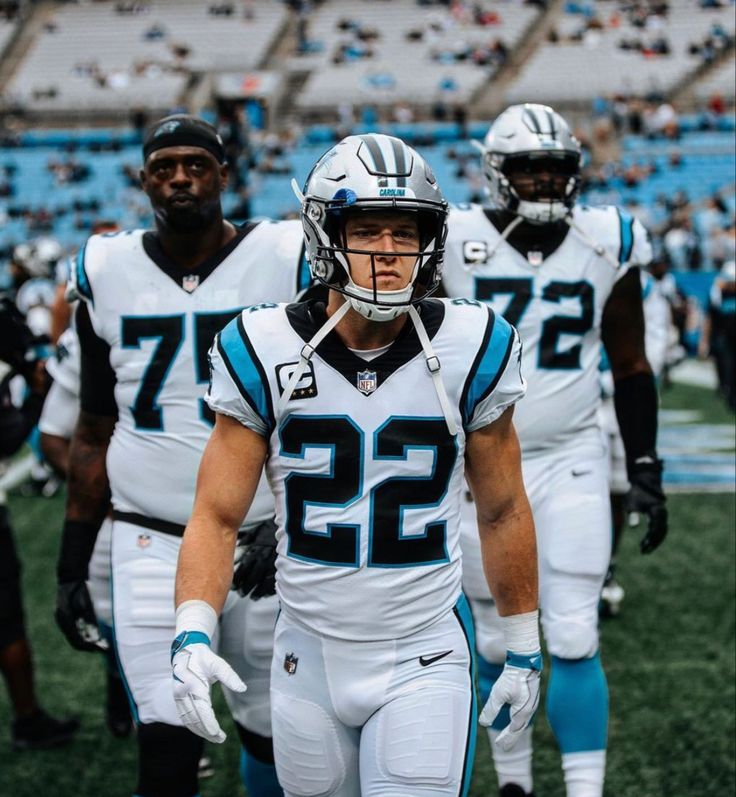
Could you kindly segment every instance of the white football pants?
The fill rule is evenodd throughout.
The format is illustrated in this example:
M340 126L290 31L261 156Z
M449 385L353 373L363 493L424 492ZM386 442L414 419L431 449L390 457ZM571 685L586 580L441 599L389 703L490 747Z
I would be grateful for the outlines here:
M579 659L593 656L598 648L598 606L600 592L610 559L611 529L607 450L598 432L563 448L522 460L523 475L535 522L539 565L541 622L549 653L564 659ZM476 600L488 602L491 596L482 568L474 504L466 500L462 510L463 588L473 605L479 654L492 663L502 663L505 659L505 648L496 613L475 605Z
M345 641L319 636L282 611L277 622L271 678L274 749L278 779L287 797L457 797L466 794L472 769L476 724L476 709L473 691L472 654L467 604L462 597L457 607L427 629L405 638L378 642Z
M181 538L114 519L112 539L113 607L115 642L122 671L141 723L160 722L178 726L182 725L173 700L170 650L175 634L174 592L176 568ZM263 736L270 736L269 677L274 626L278 610L278 602L275 596L253 601L230 592L221 616L218 635L213 641L213 649L225 657L249 688L244 694L237 694L223 688L228 705L236 721L251 731Z

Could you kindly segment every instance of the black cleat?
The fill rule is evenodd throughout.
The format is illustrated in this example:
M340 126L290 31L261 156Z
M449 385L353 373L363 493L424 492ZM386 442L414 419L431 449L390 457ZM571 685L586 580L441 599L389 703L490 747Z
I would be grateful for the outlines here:
M499 790L499 797L534 797L534 793L528 793L519 785L512 783L507 783Z
M105 720L108 729L115 738L124 738L130 735L133 725L128 699L122 680L119 675L108 672L106 687Z
M32 716L15 720L12 725L12 747L14 751L44 749L60 746L69 743L80 726L79 718L71 717L58 719L51 716L42 709L38 709Z

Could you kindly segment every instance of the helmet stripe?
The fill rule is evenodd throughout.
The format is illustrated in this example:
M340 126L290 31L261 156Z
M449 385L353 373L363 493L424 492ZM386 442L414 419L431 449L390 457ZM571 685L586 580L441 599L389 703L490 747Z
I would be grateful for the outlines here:
M525 111L525 117L527 117L527 123L531 125L532 131L540 136L542 134L542 130L540 126L539 121L535 113L530 108L526 108Z
M557 133L555 125L553 112L549 109L546 109L546 112L549 123L550 128L550 132L549 134L553 140L556 140Z
M379 145L375 138L371 136L360 137L368 149L373 160L376 171L375 173L379 175L386 175L387 171L386 163L383 154Z
M396 166L397 182L397 187L404 187L407 185L406 174L406 162L405 149L402 142L392 138L391 141Z

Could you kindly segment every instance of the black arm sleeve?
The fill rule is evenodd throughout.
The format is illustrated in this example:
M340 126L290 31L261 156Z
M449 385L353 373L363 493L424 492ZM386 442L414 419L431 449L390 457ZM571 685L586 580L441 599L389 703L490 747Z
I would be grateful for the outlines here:
M7 380L0 385L0 457L7 457L13 455L25 441L40 417L44 401L44 397L40 394L30 393L21 408L14 406L11 401Z
M657 416L658 410L658 397L655 380L651 373L637 373L616 380L614 398L616 414L625 450L628 470L635 461L643 456L650 456L656 459Z
M96 334L93 328L86 303L80 300L76 313L76 325L81 351L81 374L80 405L82 410L94 415L117 416L117 409L114 393L116 381L115 373L110 363L110 346Z

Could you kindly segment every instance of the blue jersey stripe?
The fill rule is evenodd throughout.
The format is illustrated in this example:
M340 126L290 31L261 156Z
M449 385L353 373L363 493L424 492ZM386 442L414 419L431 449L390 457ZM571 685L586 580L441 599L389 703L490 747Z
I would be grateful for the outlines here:
M468 377L463 394L462 410L464 423L468 423L472 417L478 403L488 396L496 385L507 363L513 343L513 328L503 317L496 315L489 307L489 318L483 342Z
M261 364L258 360L242 325L242 320L239 315L219 333L217 340L218 349L232 378L246 401L261 418L269 429L273 429L274 421L271 406L271 395Z
M619 217L621 240L618 259L620 264L624 264L628 262L632 254L634 239L633 229L634 219L629 213L621 209L617 208L617 212Z
M89 301L93 301L92 290L86 272L84 263L85 263L86 244L78 251L75 264L75 281L77 290L80 295Z
M462 592L455 606L453 611L460 624L468 644L470 659L470 668L469 675L470 679L471 699L465 760L460 791L460 797L466 797L469 793L470 783L475 755L478 714L477 698L475 689L476 671L476 647L472 615L466 596Z

